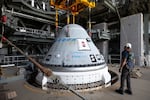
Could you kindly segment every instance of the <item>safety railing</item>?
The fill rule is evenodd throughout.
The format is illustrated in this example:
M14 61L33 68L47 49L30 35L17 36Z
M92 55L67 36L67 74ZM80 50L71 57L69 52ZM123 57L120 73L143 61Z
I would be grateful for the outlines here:
M3 63L4 64L17 64L22 63L29 62L29 61L26 57L22 55L17 55L19 56L4 56ZM42 59L43 59L44 55L29 55L34 58L38 58L39 60Z

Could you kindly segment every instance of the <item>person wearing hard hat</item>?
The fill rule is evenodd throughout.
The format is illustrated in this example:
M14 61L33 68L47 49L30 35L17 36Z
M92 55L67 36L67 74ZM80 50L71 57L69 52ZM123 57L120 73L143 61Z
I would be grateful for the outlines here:
M131 85L130 80L130 73L134 67L134 56L132 52L131 51L132 47L131 43L127 43L124 48L124 51L122 53L122 57L120 66L119 71L120 73L121 71L121 77L120 88L116 90L117 93L124 94L124 81L126 80L127 82L127 89L125 91L127 93L131 95L132 95Z

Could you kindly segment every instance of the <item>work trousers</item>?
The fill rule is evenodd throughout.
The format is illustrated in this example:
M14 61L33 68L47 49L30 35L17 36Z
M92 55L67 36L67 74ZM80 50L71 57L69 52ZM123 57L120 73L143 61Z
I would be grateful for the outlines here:
M131 91L131 87L130 78L130 72L131 72L125 65L122 70L121 77L121 83L120 90L124 91L124 84L126 79L127 84L127 88L130 92Z

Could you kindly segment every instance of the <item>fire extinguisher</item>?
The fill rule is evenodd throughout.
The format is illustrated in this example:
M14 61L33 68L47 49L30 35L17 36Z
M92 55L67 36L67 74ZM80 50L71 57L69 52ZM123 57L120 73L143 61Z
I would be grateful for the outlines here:
M1 20L2 23L5 24L7 20L7 16L6 15L2 15Z

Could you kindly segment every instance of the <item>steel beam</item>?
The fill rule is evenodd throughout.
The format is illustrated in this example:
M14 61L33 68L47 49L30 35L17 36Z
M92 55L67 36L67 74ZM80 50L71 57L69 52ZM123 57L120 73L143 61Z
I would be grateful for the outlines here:
M41 22L46 23L54 24L54 21L52 21L45 19L37 17L36 17L29 15L17 12L9 10L6 10L7 13L11 13L13 15L19 16L24 18L28 18L34 20Z

